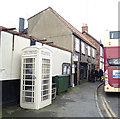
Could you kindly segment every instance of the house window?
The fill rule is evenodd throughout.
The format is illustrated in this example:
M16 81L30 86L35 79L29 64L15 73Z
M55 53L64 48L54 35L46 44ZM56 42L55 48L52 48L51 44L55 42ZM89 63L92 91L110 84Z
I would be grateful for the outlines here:
M88 54L88 46L86 45L85 49L86 51L85 52L87 56Z
M88 56L90 56L90 46L88 46Z
M92 57L95 58L95 49L92 48Z
M75 51L80 52L80 43L79 39L75 38Z
M104 53L103 52L103 47L100 46L100 55L102 58Z
M62 74L65 75L70 75L70 64L68 63L63 63L62 66Z
M85 54L85 43L83 42L81 42L81 46L82 54Z

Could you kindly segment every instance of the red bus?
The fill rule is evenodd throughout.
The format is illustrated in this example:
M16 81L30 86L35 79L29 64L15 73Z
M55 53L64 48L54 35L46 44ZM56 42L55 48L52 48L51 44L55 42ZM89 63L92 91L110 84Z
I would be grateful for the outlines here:
M104 49L104 78L105 76L104 91L107 92L120 92L120 48L119 44L120 32L118 31L107 31L107 34L109 34L108 36L109 38L104 39L106 40L104 46L105 44Z

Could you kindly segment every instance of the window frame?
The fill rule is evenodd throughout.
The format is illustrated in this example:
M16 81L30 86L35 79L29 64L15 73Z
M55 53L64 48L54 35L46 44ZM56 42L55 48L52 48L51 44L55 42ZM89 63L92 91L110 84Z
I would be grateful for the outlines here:
M95 58L95 50L96 49L92 48L92 57Z
M75 50L76 52L80 52L80 40L77 38L75 38Z
M84 54L85 54L85 43L81 41L81 53Z
M112 39L120 39L120 31L110 31L109 34L109 38ZM112 35L113 33L113 37ZM114 35L115 33L115 37ZM117 33L117 34L116 35L116 33Z
M92 56L90 55L91 53L91 48L88 44L88 56Z
M62 75L70 75L71 74L71 70L70 63L63 63L62 66ZM64 74L64 67L66 67L66 72ZM68 70L69 68L69 72L68 74Z
M111 66L120 66L119 62L120 60L120 58L109 58L111 59L107 59L107 61L110 67ZM114 64L114 62L113 64L114 60L118 60L118 64ZM110 63L111 62L113 63Z

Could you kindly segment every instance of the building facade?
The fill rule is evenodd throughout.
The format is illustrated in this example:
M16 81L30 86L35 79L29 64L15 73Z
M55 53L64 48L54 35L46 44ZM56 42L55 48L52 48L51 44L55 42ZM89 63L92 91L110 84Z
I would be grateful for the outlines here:
M91 69L94 64L95 66L96 62L96 47L86 39L86 37L73 26L68 22L54 10L50 7L46 9L33 16L28 19L28 34L32 36L34 36L40 39L47 39L47 41L52 42L56 45L60 47L66 48L72 52L71 61L71 73L72 71L71 80L71 85L73 86L79 84L85 79L87 80L87 75L88 77L87 70L88 72L88 67ZM86 50L89 50L89 55L88 56L88 51ZM94 54L94 57L91 55L90 54ZM87 67L85 68L81 69L83 68L81 67ZM82 51L83 49L84 53ZM84 76L81 75L83 74Z
M101 43L96 39L88 33L88 25L87 24L83 24L82 29L82 33L86 38L86 40L93 44L96 48L96 69L100 69L100 45Z

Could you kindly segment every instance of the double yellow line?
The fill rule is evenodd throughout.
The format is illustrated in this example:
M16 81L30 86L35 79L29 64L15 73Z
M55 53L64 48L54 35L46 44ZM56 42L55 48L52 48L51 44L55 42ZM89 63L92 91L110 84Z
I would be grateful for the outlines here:
M109 118L110 116L110 119L114 119L112 118L117 119L118 119L118 118L114 112L112 110L106 100L105 97L104 98L101 94L102 104Z

